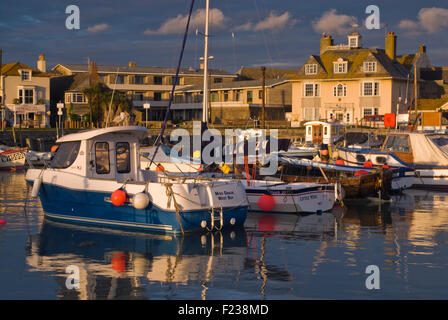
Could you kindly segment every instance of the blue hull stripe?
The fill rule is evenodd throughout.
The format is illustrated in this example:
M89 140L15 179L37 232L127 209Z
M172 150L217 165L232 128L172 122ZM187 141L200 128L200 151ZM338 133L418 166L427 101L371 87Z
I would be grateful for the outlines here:
M107 201L110 196L108 193L73 190L58 186L45 183L42 183L39 194L43 208L48 218L55 220L60 220L83 224L131 229L147 230L168 233L178 233L182 231L175 211L164 210L156 206L150 204L147 209L141 210L136 209L131 205L124 205L117 207ZM180 213L182 225L184 232L199 231L203 229L201 226L202 221L206 221L209 227L211 223L211 214L209 209L201 209L194 211L183 211ZM235 226L239 226L243 225L247 216L248 206L242 206L231 208L223 208L223 218L224 226L229 226L231 218L235 218ZM219 215L219 211L215 209L215 215Z

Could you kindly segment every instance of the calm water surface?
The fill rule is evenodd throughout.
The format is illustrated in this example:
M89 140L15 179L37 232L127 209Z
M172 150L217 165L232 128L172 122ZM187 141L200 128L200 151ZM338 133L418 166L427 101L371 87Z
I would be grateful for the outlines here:
M364 201L320 215L299 216L295 215L249 213L244 229L221 233L172 237L90 228L84 228L50 222L44 219L40 201L29 199L23 173L0 173L0 218L8 222L0 228L0 299L360 299L446 299L448 295L448 205L445 194L412 190L394 198L391 203L368 203ZM380 290L366 290L366 267L370 265L377 265L380 271ZM80 290L66 289L66 268L71 265L80 269Z

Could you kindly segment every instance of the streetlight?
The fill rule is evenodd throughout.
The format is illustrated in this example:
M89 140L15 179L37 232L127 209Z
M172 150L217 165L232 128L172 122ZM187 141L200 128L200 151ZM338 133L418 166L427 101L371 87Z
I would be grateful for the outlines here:
M64 103L57 103L57 107L58 111L57 113L59 120L57 132L57 137L59 140L59 129L61 129L61 117L63 114Z
M150 104L148 103L144 103L143 106L145 110L146 114L146 127L148 127L148 111L150 108Z

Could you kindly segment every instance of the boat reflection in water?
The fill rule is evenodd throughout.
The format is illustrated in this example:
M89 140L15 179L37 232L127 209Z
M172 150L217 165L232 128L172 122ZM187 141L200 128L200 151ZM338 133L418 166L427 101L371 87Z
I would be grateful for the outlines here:
M190 285L197 283L200 288L191 294L191 299L206 299L207 284L217 274L224 273L228 276L236 274L243 269L246 243L246 234L243 228L238 228L231 231L204 234L194 233L182 236L132 233L88 227L78 227L45 220L39 234L31 236L28 243L26 260L32 271L41 271L50 272L55 275L59 286L58 299L84 299L147 298L152 293L144 292L145 288L155 283L163 284ZM69 290L66 286L66 280L72 273L66 273L67 266L75 266L79 268L79 290ZM171 292L156 290L162 296L150 298L166 299Z

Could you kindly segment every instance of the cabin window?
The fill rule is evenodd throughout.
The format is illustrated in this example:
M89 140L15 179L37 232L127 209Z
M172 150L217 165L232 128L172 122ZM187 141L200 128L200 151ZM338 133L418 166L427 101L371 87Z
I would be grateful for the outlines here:
M116 144L116 154L117 172L120 173L129 173L130 171L130 146L128 142L119 142L117 143Z
M356 158L357 162L360 163L364 163L366 161L366 157L365 159L364 155L357 155Z
M308 130L308 135L311 135L311 131L312 129L309 125Z
M95 149L96 169L96 173L99 174L106 174L110 173L110 167L109 150L109 146L107 142L99 142L95 143Z
M384 151L410 153L411 151L408 136L404 135L393 135L389 136L384 147Z
M327 136L328 134L328 127L325 126L324 129L324 136Z
M80 146L80 141L73 141L69 142L65 142L60 145L51 163L51 168L63 169L70 167L77 158Z
M376 162L380 164L385 164L387 161L386 157L381 156L377 156L379 157L376 157Z

